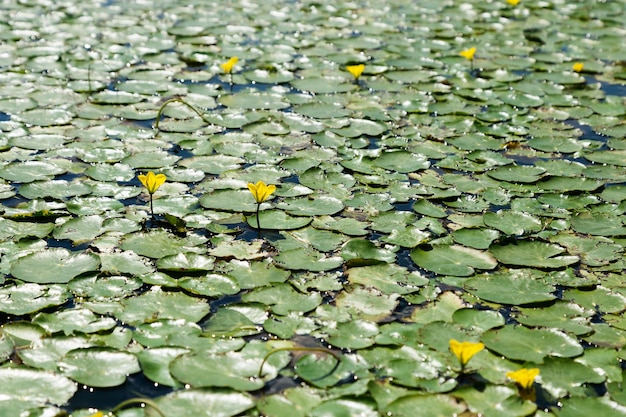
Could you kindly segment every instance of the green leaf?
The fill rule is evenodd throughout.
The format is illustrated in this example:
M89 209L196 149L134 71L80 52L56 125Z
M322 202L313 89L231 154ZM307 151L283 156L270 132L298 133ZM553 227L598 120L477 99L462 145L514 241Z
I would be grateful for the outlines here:
M62 405L69 401L77 390L77 384L66 377L49 372L43 371L19 368L2 368L0 371L0 382L3 387L3 394L6 399L21 399L26 398L31 401L41 404L50 403L58 405Z
M577 340L560 331L553 329L530 329L520 326L508 325L500 329L487 331L481 339L487 348L500 354L510 359L526 361L537 363L542 363L546 356L570 357L574 357L583 353L583 349Z
M258 302L269 306L275 314L283 315L287 314L291 311L300 311L304 312L312 310L318 306L321 302L321 296L314 292L307 294L302 294L296 291L289 284L277 283L269 287L263 287L254 289L241 297L243 301L252 302Z
M223 353L199 352L184 354L174 359L170 367L171 374L178 380L196 387L229 387L241 391L255 391L263 387L267 381L275 378L280 370L290 362L290 354L285 351L275 353L269 356L263 364L264 359L271 349L265 343L253 342L248 344L240 351ZM264 367L261 372L261 363Z
M502 304L519 305L549 301L557 297L553 294L556 290L556 286L543 282L533 271L523 270L510 270L504 273L483 274L468 279L463 282L463 287L472 294L481 299ZM506 287L506 291L501 290Z
M354 284L359 284L368 287L376 288L386 294L407 294L419 291L419 287L426 285L429 280L416 272L409 272L406 268L393 264L381 264L377 265L350 268L347 272L349 281Z
M153 287L151 291L142 294L136 297L124 299L122 302L123 309L115 314L116 317L126 323L135 324L141 323L147 320L152 320L160 318L182 318L193 322L197 322L209 312L210 308L208 304L205 300L189 296L183 293L171 292L164 292L158 287Z
M285 268L295 270L324 271L335 269L343 264L343 259L337 256L327 257L324 254L313 249L301 248L295 248L297 249L287 250L280 253L274 257L274 261Z
M178 388L182 385L172 377L169 371L170 363L177 357L190 351L188 349L177 347L156 347L158 348L146 349L138 353L137 356L142 370L146 377L158 384Z
M618 403L613 401L607 396L601 397L577 397L567 398L562 401L562 407L553 410L557 417L584 417L593 414L609 417L618 417L626 415L626 407Z
M39 311L49 307L62 305L68 300L69 295L65 287L60 285L40 285L33 283L17 283L13 285L6 285L0 288L0 311L7 314L19 316Z
M358 319L345 323L340 323L334 328L327 328L323 330L328 334L327 341L334 346L344 349L362 349L371 346L375 343L374 339L379 333L378 327L374 322Z
M559 268L579 262L579 256L564 255L560 255L567 250L561 246L538 241L520 241L513 244L494 244L488 249L499 261L506 264L528 266L542 268Z
M403 417L414 417L417 409L422 417L441 417L455 415L459 415L466 410L466 406L453 397L445 394L435 394L433 395L411 395L402 397L394 401L385 408L384 412L390 413L394 416Z
M156 400L159 410L166 415L170 416L187 417L197 417L202 415L214 417L230 417L238 415L253 407L255 403L253 398L249 394L228 390L191 389L193 390L179 390L161 397ZM150 407L146 407L146 417L160 417L159 413Z
M156 265L159 270L170 272L184 272L189 273L209 271L213 269L214 258L191 252L185 252L172 255L164 256L157 261Z
M521 235L542 230L543 226L540 219L527 213L508 210L500 210L496 212L488 212L483 215L483 220L486 225L495 228L508 235Z
M498 265L495 259L490 253L473 249L458 245L436 245L428 250L418 248L411 250L411 258L418 266L437 273L441 275L464 276L470 276L474 273L475 269L484 269L489 270L494 268Z
M261 228L267 230L288 230L299 229L306 226L311 223L312 219L311 217L301 216L293 216L282 211L278 210L266 210L259 213ZM246 220L250 227L254 228L258 227L256 215L248 216Z
M351 239L344 244L341 251L341 256L350 265L358 266L385 262L390 263L395 260L395 253L389 250L379 248L371 241L363 239Z
M510 387L488 385L482 391L474 387L464 387L455 391L455 395L466 401L471 411L475 413L487 416L500 417L522 417L531 415L537 408L536 404L529 400L520 399L518 393ZM541 369L543 374L543 366Z
M73 278L83 273L90 271L97 270L100 265L100 261L97 255L92 253L72 252L62 248L52 248L44 251L32 253L20 258L12 264L11 273L15 277L27 282L44 283L67 283Z
M70 377L79 383L94 387L113 387L123 384L128 374L140 372L139 364L134 354L123 352L108 348L103 348L95 347L93 348L81 348L69 351L59 363L58 366L62 373Z

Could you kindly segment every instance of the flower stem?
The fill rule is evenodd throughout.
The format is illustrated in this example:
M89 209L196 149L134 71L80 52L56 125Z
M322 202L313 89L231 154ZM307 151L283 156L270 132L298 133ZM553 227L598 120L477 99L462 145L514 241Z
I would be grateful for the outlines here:
M163 111L164 111L166 106L171 103L178 102L184 105L193 111L206 123L211 124L211 121L207 119L201 112L181 98L179 97L175 97L165 101L158 110L154 126L155 129L159 130L159 125Z
M153 194L150 194L150 206L151 216L153 221L155 220L153 206Z
M259 215L260 211L260 207L261 203L257 203L256 217L257 223L257 234L258 238L261 238L261 229Z

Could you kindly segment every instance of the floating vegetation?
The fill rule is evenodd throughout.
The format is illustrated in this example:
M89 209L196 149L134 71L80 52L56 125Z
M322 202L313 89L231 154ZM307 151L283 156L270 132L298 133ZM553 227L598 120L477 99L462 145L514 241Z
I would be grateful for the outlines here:
M626 186L624 8L620 2L530 0L386 2L376 9L366 2L230 1L141 3L112 1L98 2L4 1L0 37L0 348L0 416L93 416L113 414L119 417L210 416L416 416L483 415L487 417L626 416L623 361L626 356L625 216Z

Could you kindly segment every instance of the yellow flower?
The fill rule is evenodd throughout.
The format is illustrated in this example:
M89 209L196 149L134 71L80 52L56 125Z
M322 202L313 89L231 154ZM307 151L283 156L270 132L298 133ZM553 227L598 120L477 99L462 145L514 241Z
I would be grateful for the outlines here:
M449 340L450 349L452 352L458 359L462 367L464 367L474 355L484 349L484 344L480 342L460 342L454 339Z
M510 4L512 6L517 6L515 5L519 4L520 0L506 0L508 4Z
M157 190L166 180L166 176L163 174L155 174L151 171L144 175L140 174L138 177L140 181L147 190L150 195L154 194Z
M534 368L526 369L528 368L523 368L516 371L511 371L506 373L506 376L517 383L520 387L526 390L530 389L532 386L536 377L539 375L540 371L538 368Z
M258 204L260 204L267 200L270 196L276 189L276 185L267 185L262 181L260 181L255 184L253 183L248 183L248 188L252 194Z
M346 66L346 70L351 74L352 74L355 79L357 79L360 77L364 70L365 66L364 64L360 64L356 65L348 65Z
M578 73L583 71L584 67L584 64L580 62L577 62L573 64L572 69L573 71Z
M476 47L471 47L473 48L466 49L461 51L459 54L460 55L468 60L473 61L476 50Z
M88 417L103 417L104 415L102 411L98 411L98 412L92 414Z
M234 56L236 57L231 57L227 62L220 64L221 68L223 69L226 74L230 74L232 72L233 68L238 61L238 57Z

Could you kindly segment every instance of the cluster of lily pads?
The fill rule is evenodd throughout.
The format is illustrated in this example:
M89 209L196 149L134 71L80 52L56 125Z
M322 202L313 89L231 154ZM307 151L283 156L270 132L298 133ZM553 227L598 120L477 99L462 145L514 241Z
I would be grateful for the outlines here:
M0 25L0 380L0 415L153 417L158 416L415 416L483 415L489 417L626 416L623 360L626 356L625 220L626 188L624 12L619 2L541 0L385 1L383 8L359 1L169 2L47 2L30 0L3 2L6 18Z

